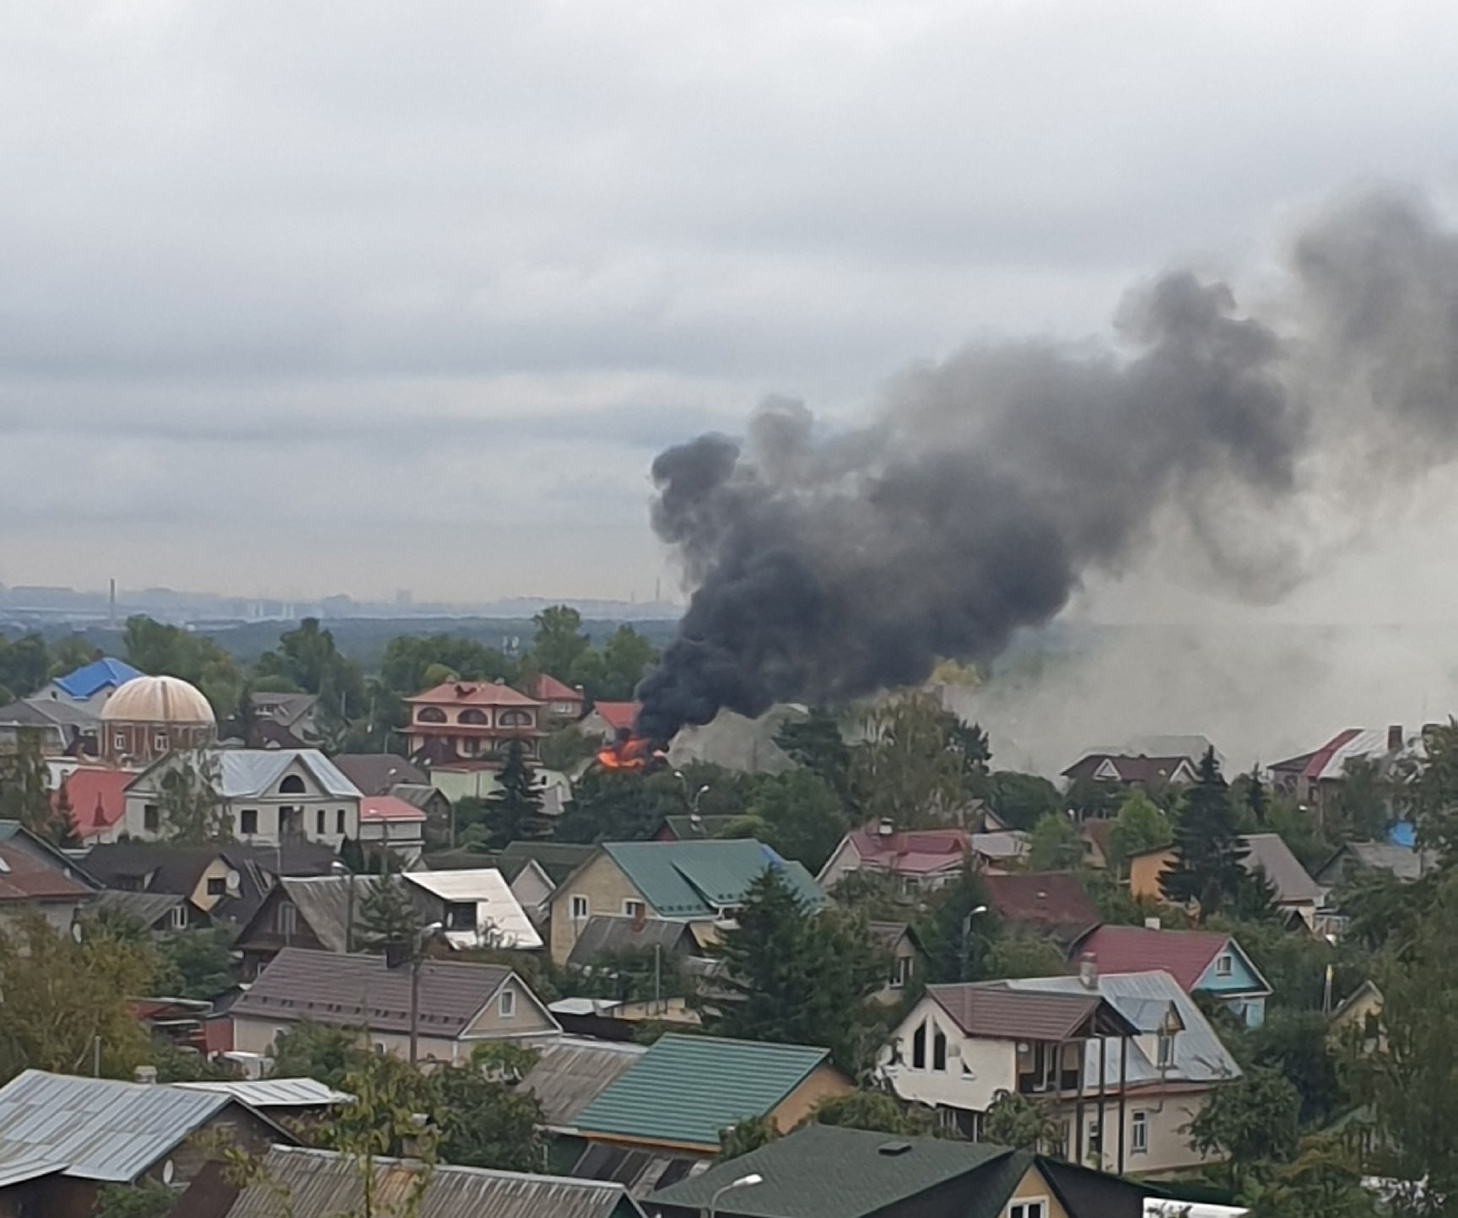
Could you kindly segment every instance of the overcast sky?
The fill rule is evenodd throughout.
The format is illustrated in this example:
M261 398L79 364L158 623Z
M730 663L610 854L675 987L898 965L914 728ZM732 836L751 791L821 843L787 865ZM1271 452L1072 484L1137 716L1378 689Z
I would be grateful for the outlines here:
M479 599L511 594L647 598L666 568L647 525L648 467L658 449L709 428L732 431L766 392L798 396L828 416L854 419L895 371L985 334L1102 334L1125 285L1176 262L1220 273L1260 264L1274 235L1328 192L1377 178L1450 194L1458 151L1458 7L1448 3L1321 4L927 0L523 4L129 0L101 3L24 0L6 7L0 84L0 582L179 587L302 596L336 593ZM1422 567L1380 546L1358 562L1362 587L1382 572L1396 604L1451 592ZM1309 596L1292 610L1341 617ZM1449 546L1458 530L1446 517L1432 526ZM1126 594L1108 612L1140 614Z

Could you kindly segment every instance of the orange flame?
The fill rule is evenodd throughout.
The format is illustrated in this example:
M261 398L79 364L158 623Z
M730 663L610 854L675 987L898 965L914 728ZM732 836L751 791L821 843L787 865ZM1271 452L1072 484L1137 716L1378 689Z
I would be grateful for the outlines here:
M618 740L596 752L596 762L604 769L618 771L638 771L652 766L665 758L666 754L649 739L624 732Z

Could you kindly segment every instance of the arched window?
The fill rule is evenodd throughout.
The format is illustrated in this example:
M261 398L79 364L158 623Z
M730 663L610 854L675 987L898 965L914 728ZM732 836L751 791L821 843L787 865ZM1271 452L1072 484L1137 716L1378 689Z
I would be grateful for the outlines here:
M934 1028L933 1049L933 1063L932 1068L937 1071L945 1071L947 1060L947 1037L939 1026Z
M517 710L500 712L499 721L500 726L531 726L532 718L529 712Z
M475 708L468 708L460 713L458 720L461 724L483 726L488 725L488 718L484 712Z
M305 792L305 785L303 779L297 775L288 775L280 782L279 791L284 794L301 794Z
M926 1069L926 1044L927 1032L926 1023L924 1022L914 1031L912 1045L912 1069Z
M444 711L437 707L427 706L418 709L416 718L417 722L426 723L446 723L446 717Z

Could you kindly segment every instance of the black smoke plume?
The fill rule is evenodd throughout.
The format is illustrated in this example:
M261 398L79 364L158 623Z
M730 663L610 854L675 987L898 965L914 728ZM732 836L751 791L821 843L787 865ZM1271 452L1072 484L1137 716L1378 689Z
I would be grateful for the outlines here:
M1243 597L1274 600L1301 578L1321 529L1294 508L1323 502L1333 479L1360 471L1350 501L1369 493L1368 483L1410 482L1412 472L1451 459L1458 441L1458 243L1417 200L1388 193L1349 199L1327 211L1291 244L1286 286L1259 317L1241 313L1230 288L1177 271L1131 293L1117 315L1114 343L1100 347L1034 342L971 346L943 363L905 373L891 388L874 423L853 433L822 434L803 405L776 399L759 407L742 442L711 434L663 452L654 463L653 527L680 559L693 593L678 636L640 687L639 731L660 741L727 708L752 716L783 700L834 702L925 679L939 657L987 658L1003 649L1015 631L1058 615L1090 569L1119 573L1158 537L1173 538Z

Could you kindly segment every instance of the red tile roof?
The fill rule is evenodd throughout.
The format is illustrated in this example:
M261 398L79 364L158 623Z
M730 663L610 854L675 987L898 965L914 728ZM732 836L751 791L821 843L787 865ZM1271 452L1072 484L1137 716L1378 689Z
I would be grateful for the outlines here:
M862 861L882 866L897 874L929 874L961 867L966 859L970 845L969 834L959 829L919 830L882 834L876 821L854 830L849 836L853 847Z
M477 682L449 681L403 700L408 704L420 704L466 706L540 706L539 702L506 685L492 682Z
M642 704L635 701L623 701L617 702L599 701L594 704L593 711L598 714L614 729L631 729L635 723Z
M1010 990L997 984L928 985L925 992L943 1008L965 1035L988 1039L1058 1041L1072 1039L1101 1007L1102 999L1098 993L1068 994Z
M135 775L128 772L109 768L83 767L75 770L64 779L52 802L59 806L62 791L69 806L72 829L76 836L83 841L104 831L122 819L125 811L125 787Z
M12 842L0 843L0 901L23 901L50 898L74 898L89 895L91 890L77 880L65 874L59 867L44 861Z
M1298 771L1301 777L1312 779L1319 778L1335 754L1362 733L1362 729L1350 728L1342 731L1321 747L1313 752L1273 764L1270 768L1276 771Z
M540 701L572 701L580 703L585 699L582 691L569 686L547 673L541 673L531 683L531 695Z
M1097 909L1077 877L1070 873L985 874L983 881L991 906L1004 921L1048 929L1062 928L1080 931L1099 925L1100 917Z
M398 797L390 795L380 796L367 796L360 801L360 820L368 822L424 822L428 817L423 810Z
M1100 973L1118 974L1162 969L1171 974L1185 992L1190 992L1213 960L1230 942L1230 936L1218 932L1158 930L1141 927L1105 925L1097 928L1076 945L1073 958L1080 959L1086 954L1092 954Z

